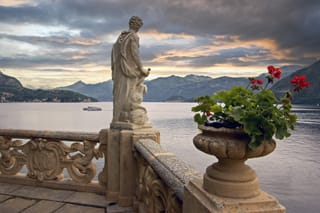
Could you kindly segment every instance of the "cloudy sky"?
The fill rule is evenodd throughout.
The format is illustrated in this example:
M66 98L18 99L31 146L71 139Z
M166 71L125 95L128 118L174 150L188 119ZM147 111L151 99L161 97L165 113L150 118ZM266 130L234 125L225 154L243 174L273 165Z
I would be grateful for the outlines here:
M17 77L25 86L36 88L49 88L68 85L79 80L89 83L101 82L110 79L110 56L112 45L121 31L128 29L128 20L133 15L139 15L144 21L144 25L139 33L140 39L140 51L144 66L153 70L150 78L173 75L184 76L188 74L207 75L214 77L226 75L231 76L254 76L266 71L265 67L271 64L276 66L293 65L309 65L320 58L320 0L314 0L191 0L36 0L0 0L0 69L6 74Z

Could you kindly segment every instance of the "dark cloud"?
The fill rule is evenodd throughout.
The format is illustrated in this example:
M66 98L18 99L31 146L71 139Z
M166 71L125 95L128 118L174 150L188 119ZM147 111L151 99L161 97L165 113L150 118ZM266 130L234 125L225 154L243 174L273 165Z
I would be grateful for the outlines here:
M311 0L310 1L296 0L279 0L263 1L253 0L241 1L233 0L229 1L219 0L212 1L208 0L206 1L192 1L187 3L186 1L173 1L168 3L166 14L167 23L175 23L175 25L168 25L167 30L172 31L181 31L201 35L239 35L241 39L246 40L262 38L271 38L275 40L281 49L288 49L292 51L291 55L298 57L303 61L303 53L309 52L319 54L320 40L320 2ZM177 29L173 26L179 26Z
M187 66L194 67L205 67L217 65L222 64L231 64L235 66L261 65L262 64L267 63L267 64L271 62L266 56L270 52L266 51L262 54L261 53L263 50L254 47L252 48L237 48L221 50L217 52L218 53L213 55L199 56L188 56L190 57L185 56L181 57L175 56L168 57L165 59L172 62L179 61L184 61L188 62ZM258 63L256 60L252 61L248 60L246 61L242 59L253 57L257 57L259 55L259 59ZM274 59L272 62L275 62Z
M32 67L36 64L37 65L49 65L58 63L62 65L70 64L72 62L69 60L65 60L57 58L45 57L31 57L20 55L20 57L1 57L0 59L0 63L2 67L21 68L28 68Z
M0 32L0 39L3 38L10 39L8 40L21 41L26 43L35 44L40 46L42 45L46 46L61 47L70 47L74 48L81 47L98 46L103 42L97 39L87 39L79 37L63 36L21 36L6 34L1 34Z
M10 7L8 7L0 6L0 18L1 22L12 24L19 23L48 23L52 24L51 19L52 21L52 17L50 16L50 12L48 9L50 8L41 8L33 6Z
M35 66L48 65L72 65L77 66L91 63L95 63L97 65L102 65L107 66L107 62L106 58L109 53L106 52L107 49L111 49L111 44L95 39L84 39L80 37L62 36L21 36L5 34L0 34L0 39L6 38L10 42L16 41L30 44L30 45L38 47L37 53L29 53L27 54L22 52L18 53L11 57L0 57L0 64L2 67L21 68L31 68Z
M71 30L79 30L80 35L73 37L67 34L55 35L44 37L19 37L12 34L10 39L28 42L37 45L43 45L55 47L54 51L65 46L75 48L75 52L84 48L89 51L88 56L90 60L97 60L98 65L106 62L112 48L110 42L98 44L91 47L86 47L80 43L69 43L73 39L78 39L82 38L87 40L96 39L106 34L126 29L129 17L133 15L138 15L142 17L145 23L142 30L156 29L160 32L167 33L184 33L193 35L200 39L194 45L202 45L201 38L205 38L203 43L208 41L208 37L223 35L226 42L232 40L230 36L236 35L243 41L266 38L273 39L278 46L279 50L287 50L287 54L293 59L281 61L287 63L309 64L316 57L320 57L320 0L271 0L267 1L255 0L245 0L241 1L235 0L165 0L143 1L133 0L129 1L81 0L68 1L64 0L56 0L52 1L40 1L33 6L24 5L16 7L6 7L0 6L0 23L13 24L39 24L47 26L64 26ZM243 49L221 50L218 55L199 57L173 57L169 60L188 60L192 66L205 66L206 64L229 63L240 65L248 65L252 63L239 60L239 57L247 57L256 54L262 56L273 53L260 52L255 48ZM141 48L142 57L149 62L159 54L175 48L187 49L191 45L162 45L160 40L158 44ZM66 60L64 56L60 59L42 58L37 61L22 59L22 64L36 62L42 62L46 59L53 63L75 63L75 60ZM71 53L64 53L60 50L59 54L71 57ZM8 59L2 58L2 62L8 64ZM87 59L80 59L76 62L83 62Z

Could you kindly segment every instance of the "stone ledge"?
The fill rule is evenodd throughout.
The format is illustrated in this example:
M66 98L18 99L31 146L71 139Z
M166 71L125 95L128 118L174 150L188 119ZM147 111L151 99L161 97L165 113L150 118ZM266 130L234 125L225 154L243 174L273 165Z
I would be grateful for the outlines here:
M75 141L82 141L87 140L97 142L99 142L99 135L98 133L88 132L79 132L59 131L55 131L35 130L28 130L8 129L0 129L0 136L3 136L15 138L24 138L22 139L31 138L41 138L58 140Z

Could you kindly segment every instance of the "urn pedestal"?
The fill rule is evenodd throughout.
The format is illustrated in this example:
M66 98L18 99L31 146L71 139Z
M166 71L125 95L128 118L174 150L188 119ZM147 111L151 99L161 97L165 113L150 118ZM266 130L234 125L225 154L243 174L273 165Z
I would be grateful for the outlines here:
M247 145L250 140L248 135L244 133L241 129L213 128L213 127L200 126L200 128L203 132L194 137L193 141L195 146L201 151L217 157L218 161L207 168L203 181L203 186L206 191L217 196L228 198L252 198L257 196L261 193L259 185L259 181L254 170L244 163L249 158L259 157L264 156L270 153L275 149L276 145L275 140L264 141L263 144L253 151L249 149Z

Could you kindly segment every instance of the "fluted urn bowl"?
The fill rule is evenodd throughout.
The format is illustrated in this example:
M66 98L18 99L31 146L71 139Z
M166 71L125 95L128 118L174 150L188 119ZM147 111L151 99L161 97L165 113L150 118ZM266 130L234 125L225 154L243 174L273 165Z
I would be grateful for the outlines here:
M193 142L197 149L210 155L213 155L218 158L218 161L207 168L204 177L204 189L210 193L220 196L230 198L251 198L259 195L260 193L259 181L254 170L244 163L248 158L252 158L264 156L270 153L275 149L276 145L275 141L272 139L264 142L254 150L249 149L248 144L250 140L249 136L241 129L216 128L204 126L199 126L199 128L203 132L194 137Z
M209 127L201 125L199 128L203 132L195 137L193 141L195 146L200 150L208 154L216 156L218 158L224 158L237 160L258 157L265 156L275 150L276 144L274 140L264 141L257 149L253 151L248 148L248 144L250 140L249 136L241 129L217 128Z

